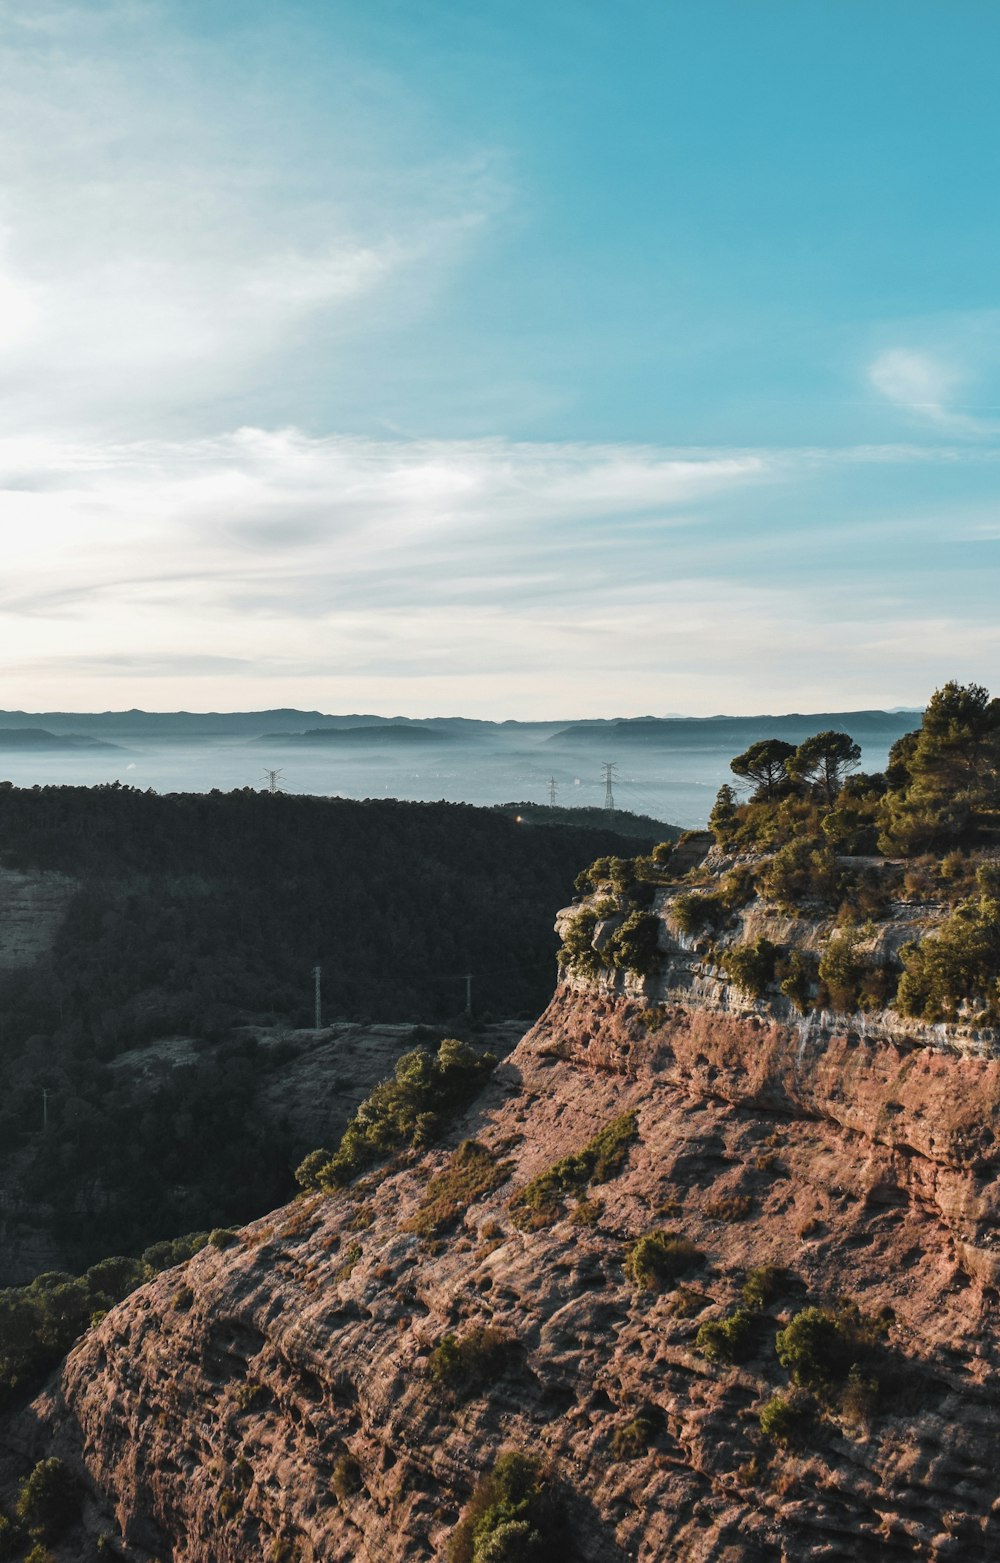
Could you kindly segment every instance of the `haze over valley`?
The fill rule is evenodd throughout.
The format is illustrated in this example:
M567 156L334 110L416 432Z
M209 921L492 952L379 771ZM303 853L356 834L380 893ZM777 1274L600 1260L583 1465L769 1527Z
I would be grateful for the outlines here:
M251 713L0 713L0 776L22 786L118 783L161 792L268 787L267 770L281 771L276 784L289 793L494 804L509 802L549 803L553 780L559 807L604 807L604 765L614 764L613 793L617 808L689 828L704 826L719 786L730 779L730 757L756 740L776 734L795 742L825 729L849 730L861 745L866 769L882 769L892 743L917 723L919 712L831 712L773 717L649 718L536 722L334 715L288 710Z

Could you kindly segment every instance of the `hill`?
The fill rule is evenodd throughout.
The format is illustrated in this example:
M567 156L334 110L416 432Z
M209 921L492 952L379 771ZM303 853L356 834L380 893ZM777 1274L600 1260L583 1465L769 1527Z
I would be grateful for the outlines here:
M477 1017L538 1014L551 988L557 948L551 910L569 895L577 868L597 850L634 852L636 841L614 828L586 829L568 822L529 832L499 811L453 805L270 796L256 791L158 796L120 787L15 789L0 789L0 1191L8 1216L0 1232L0 1282L30 1278L35 1269L86 1265L113 1250L137 1251L156 1238L253 1215L288 1195L298 1147L295 1124L260 1115L274 1076L289 1061L270 1041L313 1020L313 966L321 963L323 1018L343 1022L458 1023L466 1004L468 974ZM114 1065L170 1038L183 1040L179 1063L161 1076Z

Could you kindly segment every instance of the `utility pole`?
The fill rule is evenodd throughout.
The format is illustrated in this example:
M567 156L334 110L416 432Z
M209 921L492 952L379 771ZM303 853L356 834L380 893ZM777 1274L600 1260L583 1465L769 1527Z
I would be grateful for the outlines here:
M282 775L282 769L279 768L275 769L265 768L264 775L268 783L268 791L271 796L280 793L281 789L279 785L279 781Z
M313 969L314 983L314 1028L318 1033L322 1028L321 993L321 967L318 963Z
M557 793L557 784L554 777L550 777L549 782L549 800L551 806L555 806Z
M473 974L466 974L464 979L466 984L466 1008L465 1013L470 1016L473 1014L472 1005L472 990Z
M43 1089L42 1093L43 1097L43 1133L47 1131L48 1125L48 1101L49 1093L48 1089Z
M615 762L604 762L602 767L605 786L605 798L604 807L607 812L614 813L615 809L615 804L613 792L613 786L614 774L617 768Z

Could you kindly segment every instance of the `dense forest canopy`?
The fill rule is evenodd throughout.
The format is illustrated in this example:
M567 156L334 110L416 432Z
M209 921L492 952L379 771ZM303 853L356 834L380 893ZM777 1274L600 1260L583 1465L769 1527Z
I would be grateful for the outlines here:
M136 1252L155 1238L256 1214L286 1196L291 1186L290 1149L255 1120L254 1095L261 1070L281 1061L237 1029L243 1021L312 1024L312 965L323 963L324 1014L329 1018L439 1022L458 1015L465 1005L465 973L473 973L477 1011L533 1019L550 995L555 970L554 912L569 898L575 873L594 851L635 850L637 840L613 829L521 822L503 810L451 805L276 796L254 791L159 796L121 786L16 788L0 784L0 864L7 869L56 871L71 878L70 899L50 954L0 979L0 1176L15 1163L18 1186L35 1207L49 1200L61 1241L78 1244L81 1265L115 1249ZM147 1040L179 1034L202 1040L198 1055L147 1090L132 1071L108 1067L117 1056ZM48 1091L48 1134L41 1135L43 1091Z

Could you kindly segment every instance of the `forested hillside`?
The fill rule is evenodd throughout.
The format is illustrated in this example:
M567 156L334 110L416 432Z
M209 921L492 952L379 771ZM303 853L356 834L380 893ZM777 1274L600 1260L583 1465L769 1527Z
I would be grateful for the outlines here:
M288 1148L254 1117L259 1072L276 1066L240 1023L309 1024L312 1017L312 966L322 962L326 1017L440 1022L462 1012L470 972L478 1011L532 1018L548 1000L555 968L554 912L570 894L574 875L595 853L636 849L615 831L520 824L500 811L452 805L273 796L253 791L160 796L122 787L0 789L0 865L25 871L58 870L76 885L48 956L0 978L0 1169L10 1210L52 1208L51 1226L82 1262L221 1220L245 1219L289 1191ZM144 1041L176 1034L202 1039L193 1060L150 1083L111 1061Z

